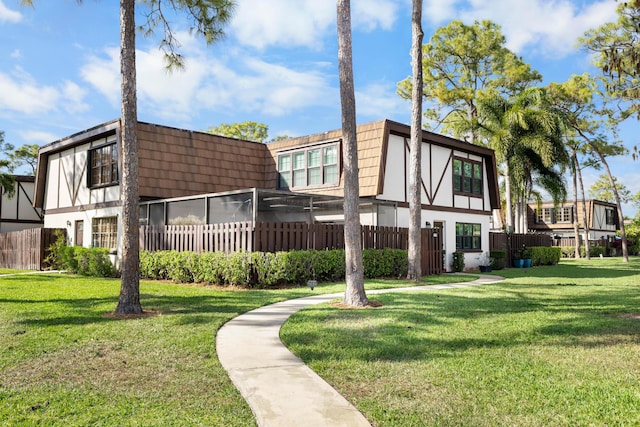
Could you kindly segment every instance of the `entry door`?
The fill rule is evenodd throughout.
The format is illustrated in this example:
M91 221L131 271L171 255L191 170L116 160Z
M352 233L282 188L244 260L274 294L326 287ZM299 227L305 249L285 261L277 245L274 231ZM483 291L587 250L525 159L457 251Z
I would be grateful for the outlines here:
M445 262L446 254L446 247L445 222L443 221L434 221L434 228L436 228L440 229L442 245L443 257L442 256L443 260L442 259L443 264L442 269L443 267L443 271L446 271L446 260Z
M75 227L74 242L75 246L83 246L84 223L84 221L82 220L77 220L79 221L75 221Z

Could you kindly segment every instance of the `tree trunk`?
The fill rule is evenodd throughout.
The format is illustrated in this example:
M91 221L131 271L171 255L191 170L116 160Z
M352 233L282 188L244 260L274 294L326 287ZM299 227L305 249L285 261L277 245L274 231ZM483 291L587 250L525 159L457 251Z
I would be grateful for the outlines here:
M614 194L616 202L617 208L617 214L620 227L620 233L623 262L629 262L626 234L624 223L624 217L622 211L621 201L617 187L605 157L598 150L598 155L600 156L602 163L606 169L610 184Z
M135 0L120 0L121 36L121 68L122 82L121 86L122 106L122 115L120 133L120 150L121 182L120 187L122 208L121 289L116 312L120 314L137 314L142 313L139 294L139 203L138 176L138 145L136 132L137 126L136 70L135 59Z
M338 60L342 114L343 159L344 183L344 214L345 222L344 226L345 244L346 278L345 304L352 306L366 306L368 302L364 288L360 218L359 213L359 196L358 163L356 133L356 112L352 60L350 5L350 0L337 0Z
M578 178L579 182L582 201L582 209L584 225L583 227L585 232L585 239L584 243L585 247L585 259L590 261L590 244L589 237L590 231L589 222L587 216L586 199L585 195L583 179L581 173L581 171L578 167Z
M423 32L421 24L422 10L422 0L413 0L412 23L412 71L413 75L410 156L409 197L410 220L409 224L408 249L408 280L421 281L422 276L421 265L421 180L422 114L423 81L422 64L422 48Z
M580 238L578 216L578 189L577 178L579 166L576 152L574 148L570 146L571 155L573 166L573 172L572 176L573 180L573 192L574 196L573 201L573 216L572 220L574 229L574 237L575 251L574 255L575 259L580 259Z
M512 233L514 230L513 218L512 207L512 194L510 173L509 164L509 160L507 159L504 164L505 190L505 212L506 228L508 233Z

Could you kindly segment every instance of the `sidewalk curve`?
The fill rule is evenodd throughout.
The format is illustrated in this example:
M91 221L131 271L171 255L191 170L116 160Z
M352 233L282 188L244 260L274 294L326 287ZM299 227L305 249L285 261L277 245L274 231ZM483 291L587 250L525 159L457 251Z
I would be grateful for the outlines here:
M297 427L301 425L319 427L339 426L358 427L371 427L370 423L356 408L284 346L279 337L280 328L290 315L305 307L330 301L342 297L344 293L334 293L300 298L282 302L259 308L243 314L226 323L217 333L216 344L218 358L234 383L255 414L258 426L265 427ZM368 295L392 292L430 291L475 286L502 281L501 276L479 275L479 279L469 282L366 291Z

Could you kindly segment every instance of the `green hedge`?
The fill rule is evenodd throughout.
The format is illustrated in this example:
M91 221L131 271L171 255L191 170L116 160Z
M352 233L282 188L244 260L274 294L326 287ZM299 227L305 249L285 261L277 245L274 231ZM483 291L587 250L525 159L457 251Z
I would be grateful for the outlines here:
M554 265L558 263L562 255L562 251L560 247L552 247L537 246L529 248L531 253L532 266L549 265Z
M227 254L219 252L210 252L199 254L188 252L166 251L153 252L141 251L140 256L140 274L142 278L152 279L169 280L179 283L200 283L265 288L282 285L295 285L306 284L306 280L331 281L343 280L345 273L345 257L344 250L315 251L311 250L270 253L254 252L238 252ZM391 277L396 278L406 276L408 265L406 250L385 249L381 250L368 249L363 251L364 276L370 278Z
M114 269L109 257L108 250L103 248L87 248L75 246L62 246L59 250L57 257L57 263L53 268L64 270L73 273L87 276L106 277L113 277L115 274Z
M610 256L606 252L606 247L600 246L590 245L590 257L600 257L600 255L605 256ZM564 258L575 258L575 246L563 246L559 248L561 248L562 256ZM586 257L586 250L583 244L580 247L581 258Z

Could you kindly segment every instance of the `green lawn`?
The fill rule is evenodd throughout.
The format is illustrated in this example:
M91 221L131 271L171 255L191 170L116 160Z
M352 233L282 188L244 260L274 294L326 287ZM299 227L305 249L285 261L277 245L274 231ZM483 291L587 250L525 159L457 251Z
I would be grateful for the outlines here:
M629 315L640 314L640 259L634 258L626 265L618 258L587 261L563 260L559 266L504 270L495 273L509 277L502 283L486 286L434 292L377 295L372 298L385 304L381 308L362 310L344 310L327 305L315 306L298 312L283 327L281 337L293 351L352 402L377 426L521 426L640 425L640 320Z
M141 299L143 307L158 314L147 318L120 320L104 315L114 310L119 292L119 281L111 279L95 279L56 274L0 277L0 425L56 425L60 426L91 425L173 425L246 426L256 424L251 411L234 387L217 360L214 339L216 332L225 322L239 314L265 304L311 294L308 288L263 291L220 290L209 287L188 286L157 282L141 282ZM367 289L407 286L407 282L378 280L367 282ZM342 292L345 286L340 284L321 284L313 293ZM426 279L428 283L443 283L462 279L449 275Z

